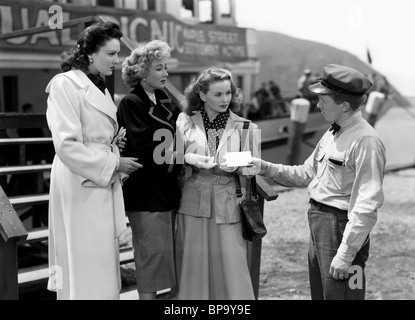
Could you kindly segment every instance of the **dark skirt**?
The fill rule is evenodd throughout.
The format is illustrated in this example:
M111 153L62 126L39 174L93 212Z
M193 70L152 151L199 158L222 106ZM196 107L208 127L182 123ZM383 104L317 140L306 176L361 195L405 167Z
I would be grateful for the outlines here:
M137 290L141 293L149 293L154 292L168 288L173 288L175 284L174 253L173 227L174 223L174 215L171 210L166 212L133 212L128 215L132 231L137 284Z

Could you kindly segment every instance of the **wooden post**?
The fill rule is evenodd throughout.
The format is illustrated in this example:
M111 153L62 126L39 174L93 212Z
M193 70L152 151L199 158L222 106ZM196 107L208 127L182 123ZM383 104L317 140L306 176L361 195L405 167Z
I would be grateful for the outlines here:
M369 93L368 99L365 111L366 111L368 115L368 119L367 120L369 124L373 127L374 127L378 117L378 115L380 111L385 100L385 94L377 91L373 91Z
M302 141L304 129L306 124L310 107L310 102L303 98L296 98L291 101L290 106L290 116L291 124L289 134L288 144L287 163L289 165L294 165L299 164L299 160L301 152Z
M255 297L255 299L258 299L259 293L260 269L261 258L262 246L262 239L258 239L251 242L248 240L248 265L249 269ZM261 195L258 200L258 204L260 206L262 217L264 212L264 199Z
M253 286L255 298L258 299L259 293L260 269L261 260L262 244L262 240L260 239L252 242L248 242L248 247L247 256L249 271L250 269L251 281ZM260 176L256 176L257 187L257 191L259 195L259 199L258 201L261 211L262 216L264 216L264 205L265 201L271 201L277 199L278 195L271 186L271 184L264 178Z
M2 188L0 186L0 300L18 300L18 269L17 246L18 242L27 239L27 233L16 212L10 203Z

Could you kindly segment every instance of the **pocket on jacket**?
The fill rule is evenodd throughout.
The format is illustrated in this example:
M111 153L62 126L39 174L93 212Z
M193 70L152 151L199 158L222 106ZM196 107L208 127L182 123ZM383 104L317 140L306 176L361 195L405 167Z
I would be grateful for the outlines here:
M215 191L215 212L217 223L235 223L240 221L240 216L239 207L236 196L235 185L231 183L230 187L228 184L225 188L217 187Z
M204 184L194 180L193 178L189 178L185 183L183 187L182 196L179 210L177 211L180 213L189 215L197 217L210 217L211 213L211 190L210 192L211 184Z
M193 181L187 180L183 186L182 195L180 206L178 211L179 213L190 214L197 211L199 202L200 194Z

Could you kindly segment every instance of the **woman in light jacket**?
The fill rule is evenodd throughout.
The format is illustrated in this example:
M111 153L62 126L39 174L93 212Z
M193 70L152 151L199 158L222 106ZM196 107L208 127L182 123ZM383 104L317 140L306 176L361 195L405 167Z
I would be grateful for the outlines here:
M225 166L225 152L241 151L241 134L244 122L249 121L235 114L232 110L237 110L241 103L237 88L229 71L212 67L204 71L197 80L191 83L185 91L187 108L179 117L177 122L178 130L184 145L184 159L186 163L187 174L182 193L182 197L177 217L178 223L176 246L178 281L178 299L229 300L239 299L244 300L255 299L247 261L247 241L242 238L240 212L235 192L235 173L241 174L241 169ZM250 138L256 131L257 126L250 123ZM253 153L257 155L258 145L251 144Z
M110 22L92 25L83 31L78 41L78 45L65 59L61 66L63 73L58 74L51 80L46 89L48 93L47 121L52 134L56 154L52 165L49 210L49 259L50 273L48 289L56 292L58 300L85 300L118 299L121 286L119 259L118 237L126 227L125 212L120 177L131 173L141 167L134 158L121 158L115 137L119 129L116 117L116 107L112 100L101 75L111 75L117 63L122 33L116 24Z

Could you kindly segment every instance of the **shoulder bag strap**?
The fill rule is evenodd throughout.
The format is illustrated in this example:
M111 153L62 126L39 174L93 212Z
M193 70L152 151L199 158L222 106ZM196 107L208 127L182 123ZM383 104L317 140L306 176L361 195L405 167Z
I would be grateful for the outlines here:
M246 198L249 199L253 196L255 200L256 198L257 200L258 196L256 186L256 179L254 175L252 179L251 177L249 182L246 186ZM250 122L246 121L245 121L243 125L243 127L241 135L240 147L240 151L242 151L244 146L246 145L246 141L249 136L249 128ZM242 191L239 174L235 173L236 191L236 195L238 199L242 198ZM250 150L250 142L248 138L248 150Z

